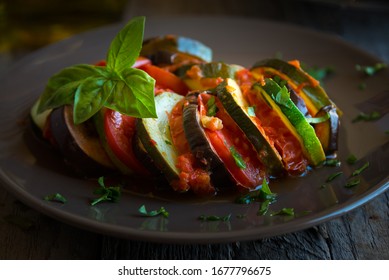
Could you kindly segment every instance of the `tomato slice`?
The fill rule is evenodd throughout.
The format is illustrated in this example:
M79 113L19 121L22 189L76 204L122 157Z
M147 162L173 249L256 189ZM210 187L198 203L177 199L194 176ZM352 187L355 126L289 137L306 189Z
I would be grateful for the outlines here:
M107 109L104 114L104 129L107 141L108 144L115 156L131 170L141 175L149 175L150 173L140 162L136 157L133 148L133 141L135 130L136 118L124 115L119 113L119 112Z
M172 73L162 68L150 64L146 64L139 67L139 68L143 70L156 80L156 88L164 89L166 90L170 90L174 92L182 95L186 95L187 94L189 90L185 83L178 77Z
M222 120L223 128L218 130L212 130L205 128L205 132L213 147L234 179L241 185L246 188L253 189L260 185L265 177L265 168L258 158L251 144L231 117L227 114L219 100L216 98L216 105L219 109L215 116ZM202 93L199 97L200 111L200 116L206 116L206 105L210 97L209 94ZM245 164L245 169L238 166L232 153L231 149L235 149Z

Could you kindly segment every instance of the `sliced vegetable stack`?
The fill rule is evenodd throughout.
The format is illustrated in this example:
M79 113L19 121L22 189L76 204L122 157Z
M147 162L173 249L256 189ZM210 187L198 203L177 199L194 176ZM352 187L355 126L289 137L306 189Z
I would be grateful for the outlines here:
M340 111L330 99L316 80L303 71L297 61L288 62L277 59L269 59L256 62L252 68L212 61L212 52L210 48L193 39L171 35L158 37L143 41L144 18L140 17L130 21L114 40L108 52L107 59L95 65L77 65L65 69L51 78L44 92L31 109L31 119L41 135L60 151L68 164L84 176L99 176L117 171L128 176L163 177L175 192L189 192L206 197L227 190L248 191L258 189L264 181L274 178L303 175L312 167L320 167L327 158L336 156Z

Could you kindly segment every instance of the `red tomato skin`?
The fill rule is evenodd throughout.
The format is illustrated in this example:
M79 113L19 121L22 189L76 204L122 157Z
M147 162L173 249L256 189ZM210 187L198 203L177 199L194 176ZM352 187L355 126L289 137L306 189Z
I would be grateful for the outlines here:
M138 68L148 73L152 78L154 78L156 82L156 88L162 89L166 91L172 91L179 94L183 95L187 94L189 90L186 84L178 77L169 71L151 64L145 64Z
M135 130L136 118L129 116L123 115L118 112L108 109L104 112L104 129L108 145L116 157L123 163L131 170L138 174L143 175L149 175L150 173L140 162L136 157L133 148L133 141Z

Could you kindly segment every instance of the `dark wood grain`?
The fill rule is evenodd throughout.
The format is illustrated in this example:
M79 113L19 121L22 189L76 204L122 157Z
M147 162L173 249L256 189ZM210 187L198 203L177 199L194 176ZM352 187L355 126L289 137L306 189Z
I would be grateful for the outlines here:
M54 220L22 204L0 186L0 259L385 259L389 259L389 192L384 193L365 205L341 217L309 229L276 237L250 241L221 244L198 245L194 244L162 244L119 239L78 229ZM241 16L270 19L293 23L336 34L371 53L384 61L389 62L389 7L384 5L382 1L375 1L381 6L377 9L363 1L339 1L339 6L332 1L284 1L280 0L268 1L201 0L193 1L167 0L162 1L140 0L128 1L127 9L123 12L123 18L127 19L135 15L157 16L182 15L212 15ZM352 2L351 6L345 5Z

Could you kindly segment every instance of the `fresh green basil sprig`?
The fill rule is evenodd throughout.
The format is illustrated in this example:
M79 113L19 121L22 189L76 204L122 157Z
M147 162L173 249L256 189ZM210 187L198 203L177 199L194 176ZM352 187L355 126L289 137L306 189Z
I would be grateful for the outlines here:
M145 17L135 17L120 31L111 43L106 58L106 66L97 66L86 64L81 64L65 68L61 71L50 78L40 99L40 104L38 109L38 113L65 105L74 105L73 116L75 124L79 124L87 120L99 111L101 108L106 107L124 114L140 118L157 117L155 108L154 95L155 80L143 71L132 67L139 55L142 46L144 31Z

